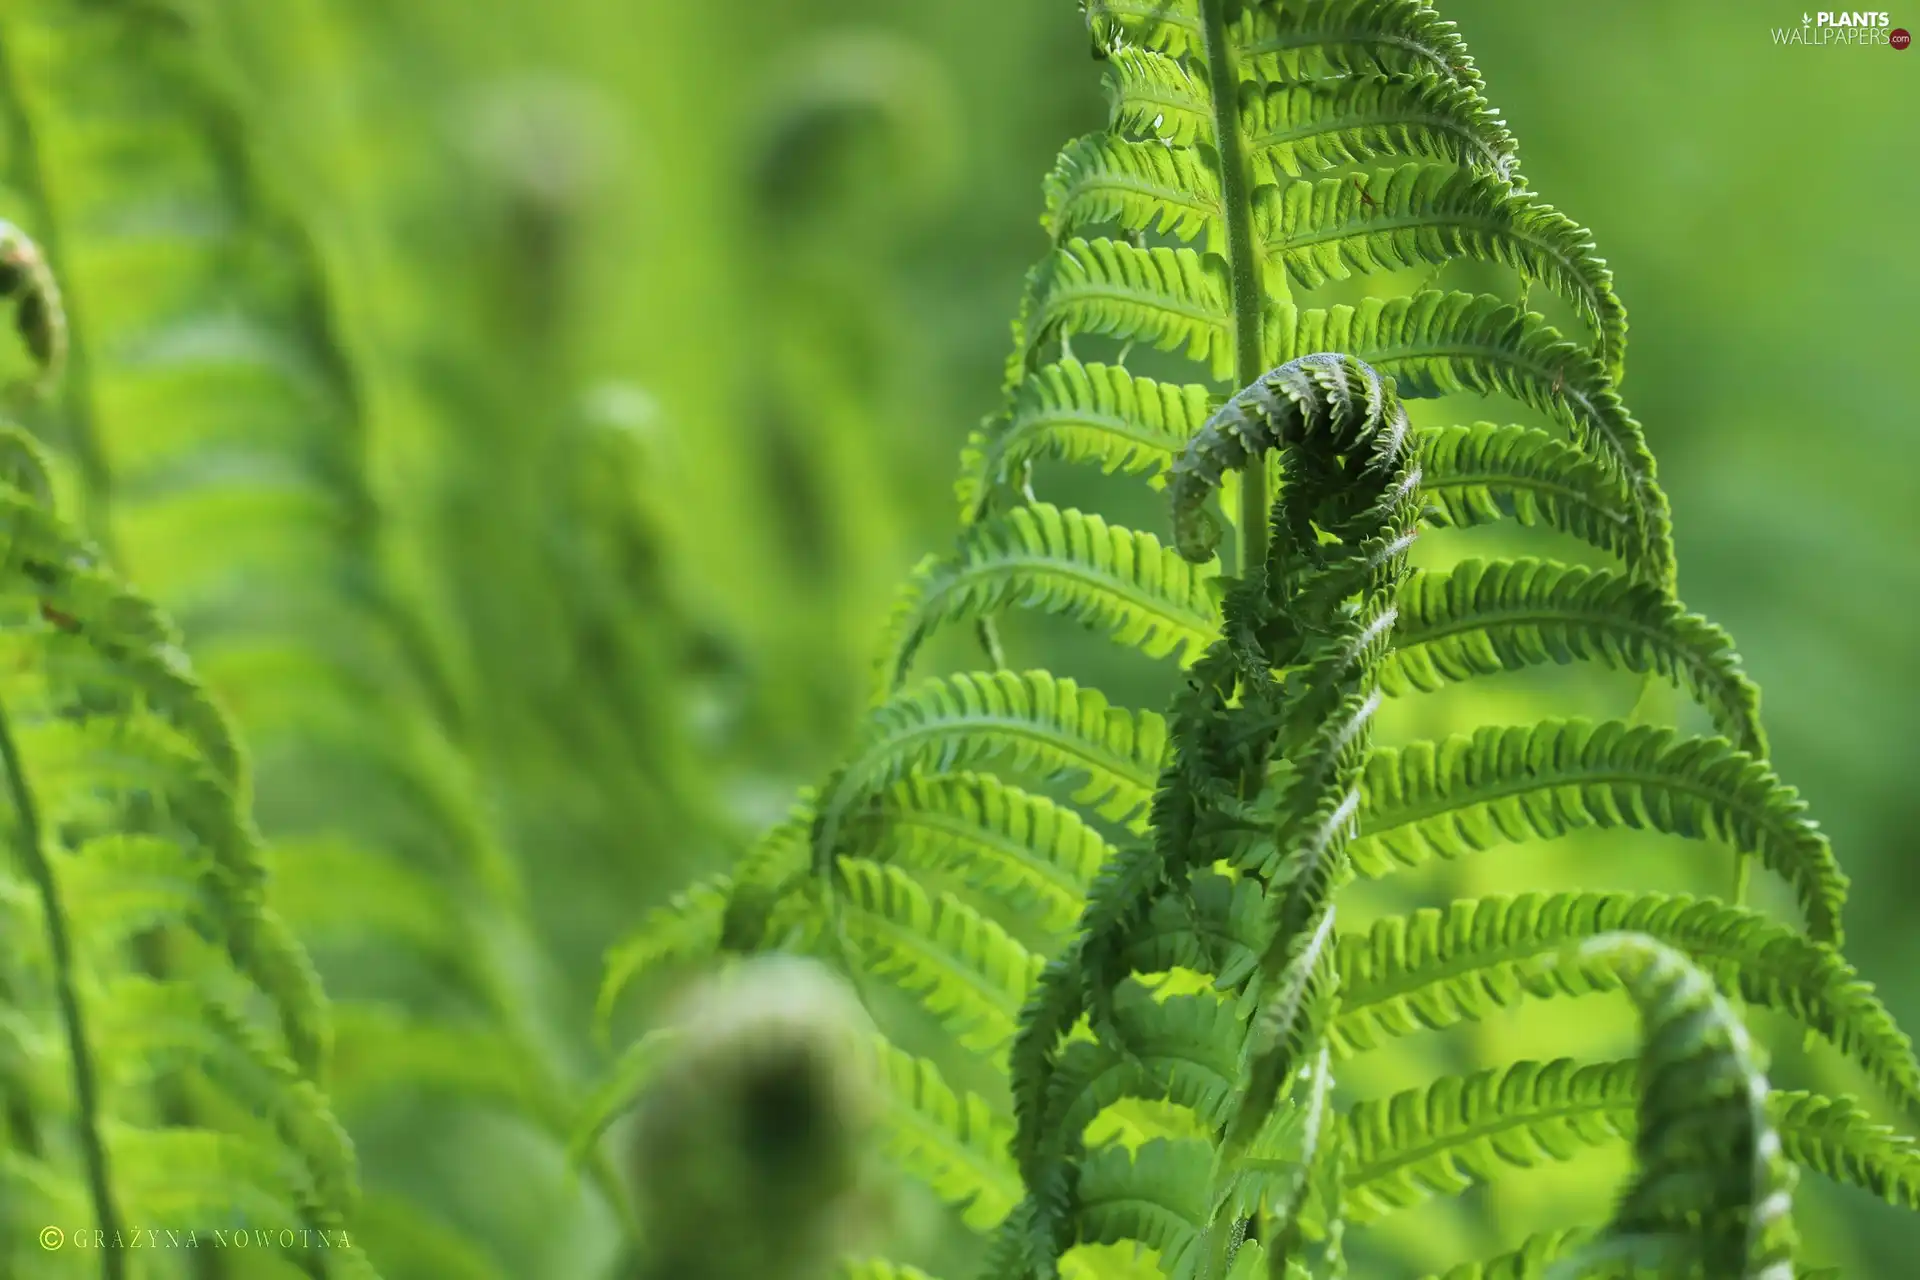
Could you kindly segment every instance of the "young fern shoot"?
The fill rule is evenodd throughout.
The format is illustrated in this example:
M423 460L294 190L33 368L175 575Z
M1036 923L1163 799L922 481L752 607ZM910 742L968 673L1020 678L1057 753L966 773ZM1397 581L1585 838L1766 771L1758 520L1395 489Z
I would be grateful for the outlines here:
M1604 1273L1629 1251L1676 1275L1772 1277L1795 1265L1785 1162L1920 1208L1920 1151L1847 1100L1767 1092L1730 1000L1782 1015L1855 1062L1903 1112L1920 1109L1912 1044L1841 954L1846 882L1827 840L1767 762L1757 694L1724 632L1680 603L1667 502L1641 429L1622 400L1626 315L1587 231L1534 196L1458 32L1424 0L1088 0L1084 7L1113 101L1108 129L1069 144L1045 185L1049 253L1027 279L1001 412L968 443L957 547L917 568L888 629L879 702L847 754L740 865L655 911L612 960L602 1007L647 968L719 952L817 951L920 1004L951 1040L924 1059L882 1044L896 1090L882 1128L894 1153L983 1235L991 1279L1341 1277L1349 1251L1405 1254L1371 1228L1398 1211L1598 1146L1633 1141L1642 1167L1611 1224L1555 1226L1486 1261L1419 1253L1400 1262L1450 1279ZM1733 900L1583 890L1463 898L1343 929L1341 897L1354 881L1588 830L1647 831L1731 851ZM1640 1063L1514 1062L1381 1099L1347 1097L1346 1063L1522 1003L1624 988L1646 1012ZM1705 711L1714 732L1550 717L1394 747L1373 740L1386 703L1508 672L1578 663L1669 683ZM993 619L1011 609L1061 614L1184 668L1165 713L1128 709L1052 670L1006 668ZM1151 480L1171 497L1173 542L1043 500L1044 466L1065 463ZM1604 568L1527 557L1411 567L1416 537L1498 522L1556 535ZM1543 288L1579 333L1500 297L1432 287L1455 267L1493 268ZM1445 396L1516 405L1545 425L1416 425L1404 402ZM994 669L911 678L927 637L959 625L981 629ZM1743 902L1755 865L1788 886L1801 919L1780 922ZM1152 348L1196 366L1189 380L1135 372L1125 353ZM1339 304L1312 295L1358 277L1377 292ZM1237 526L1231 578L1222 573L1223 513ZM1377 278L1411 268L1429 281L1406 293Z

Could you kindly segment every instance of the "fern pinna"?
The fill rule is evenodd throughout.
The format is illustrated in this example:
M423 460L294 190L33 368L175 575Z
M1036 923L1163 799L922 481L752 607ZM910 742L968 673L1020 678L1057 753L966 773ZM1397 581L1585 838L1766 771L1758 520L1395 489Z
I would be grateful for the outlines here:
M1586 231L1533 196L1458 34L1422 0L1087 0L1093 48L1109 74L1110 127L1067 146L1045 186L1052 251L1028 278L1002 411L968 445L958 546L917 569L889 631L879 704L845 760L731 876L702 883L654 914L613 958L603 1003L647 966L704 952L806 947L847 961L870 990L891 985L917 1000L958 1043L932 1061L883 1041L894 1151L990 1239L990 1276L1339 1276L1364 1229L1396 1211L1607 1142L1631 1139L1641 1168L1612 1221L1538 1235L1485 1263L1428 1255L1403 1260L1454 1277L1640 1273L1786 1276L1795 1264L1786 1213L1795 1164L1920 1208L1920 1153L1849 1100L1770 1092L1732 1002L1779 1011L1850 1058L1902 1108L1920 1101L1920 1074L1907 1039L1838 951L1846 884L1827 841L1766 763L1756 693L1723 632L1679 604L1668 510L1640 427L1621 400L1626 316ZM1733 901L1611 891L1485 896L1339 928L1343 888L1505 844L1604 829L1639 829L1731 848ZM1647 1019L1639 1062L1516 1062L1382 1099L1346 1099L1340 1064L1520 1002L1625 987ZM1493 674L1592 663L1674 687L1712 718L1711 736L1623 721L1551 719L1391 747L1374 741L1383 704ZM1124 709L1067 677L1008 667L994 618L1015 608L1063 614L1188 669L1169 716ZM1174 543L1041 500L1033 489L1060 462L1093 464L1171 488ZM1507 523L1601 561L1600 568L1525 557L1414 568L1408 556L1423 532ZM1400 397L1512 401L1544 425L1413 425ZM916 653L938 628L971 625L993 669L909 681ZM1745 906L1755 862L1792 890L1801 928ZM1518 300L1432 287L1445 271L1485 278L1518 276ZM1215 494L1238 530L1233 578L1221 575ZM1145 376L1169 361L1148 347L1195 362L1208 382ZM1364 297L1347 281L1404 273L1418 285ZM1580 336L1568 337L1525 304L1535 284Z

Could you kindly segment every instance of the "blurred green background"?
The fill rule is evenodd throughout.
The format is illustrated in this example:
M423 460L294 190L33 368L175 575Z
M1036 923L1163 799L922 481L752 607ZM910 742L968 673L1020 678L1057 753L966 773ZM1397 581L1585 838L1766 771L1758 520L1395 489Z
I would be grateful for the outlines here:
M1105 120L1099 70L1072 0L976 0L963 4L751 0L729 5L543 0L475 7L443 0L178 5L219 64L265 176L313 237L360 386L386 578L421 618L492 832L526 882L532 927L501 950L564 1077L589 1081L605 1062L586 1031L605 948L690 876L720 867L836 759L870 694L871 659L897 581L955 527L954 464L967 431L994 409L1021 278L1043 250L1039 184L1060 145ZM1920 705L1920 429L1910 405L1920 352L1920 52L1776 47L1768 29L1799 19L1778 3L1518 5L1454 0L1441 10L1460 24L1537 191L1592 229L1631 314L1626 399L1646 428L1675 511L1684 599L1731 631L1759 684L1778 771L1808 797L1854 879L1849 950L1906 1027L1920 1026L1920 885L1912 860L1920 796L1910 777ZM571 1184L551 1143L537 1151L479 1109L423 1114L392 1104L354 1122L370 1187L432 1201L478 1266L516 1277L590 1274L613 1254L613 1213ZM1910 1275L1920 1227L1861 1197L1819 1192L1821 1255L1865 1277ZM1148 670L1057 628L1013 638L1131 705L1163 704L1172 669ZM1407 1230L1500 1235L1531 1194L1606 1202L1613 1163L1411 1222ZM1647 878L1712 890L1719 881L1641 862L1589 874L1584 843L1542 869L1502 856L1462 872L1480 887L1532 878L1600 887ZM1596 1031L1578 1009L1536 1027L1483 1028L1577 1053ZM915 1217L903 1253L941 1263L946 1236ZM150 548L134 579L166 600L164 553ZM372 962L347 948L326 969L336 991ZM1582 694L1624 713L1635 690L1610 683ZM1450 714L1505 719L1501 689ZM263 776L263 825L275 836L272 779Z

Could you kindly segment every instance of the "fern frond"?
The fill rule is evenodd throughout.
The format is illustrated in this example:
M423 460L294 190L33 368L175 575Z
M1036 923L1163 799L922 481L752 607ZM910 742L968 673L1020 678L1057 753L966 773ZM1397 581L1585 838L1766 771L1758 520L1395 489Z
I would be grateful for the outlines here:
M276 1234L263 1250L316 1267L307 1247L315 1233L340 1246L341 1273L371 1275L343 1232L357 1189L351 1150L318 1086L332 1033L313 967L265 901L263 851L233 784L245 777L220 714L187 666L169 626L99 567L99 557L42 504L44 466L34 442L9 426L0 430L0 453L26 488L0 482L0 515L6 543L0 582L0 743L9 813L8 857L0 861L0 899L24 936L8 938L0 978L10 1060L0 1079L9 1122L9 1174L109 1236L130 1228L208 1229L243 1205ZM233 1100L196 1118L156 1112L152 1092L161 1080ZM169 939L166 973L141 972L127 940L156 929ZM149 701L155 671L166 671L165 697ZM97 926L87 888L101 889ZM283 1227L299 1245L280 1246Z
M837 849L842 827L854 809L911 774L953 772L992 760L1041 778L1084 778L1074 798L1116 822L1129 821L1148 803L1165 747L1165 725L1159 715L1113 708L1101 693L1040 670L1019 674L1005 671L938 677L900 695L875 711L847 763L820 795L814 841L816 870Z
M203 944L184 949L189 957L181 972L192 979L157 980L142 974L122 974L101 988L94 999L94 1033L102 1044L114 1046L116 1055L102 1073L103 1090L127 1098L171 1072L190 1067L238 1107L264 1120L294 1156L320 1204L352 1205L359 1195L352 1146L315 1081L305 1076L237 1002L237 995L217 992L220 962Z
M1472 734L1377 751L1367 765L1361 838L1353 846L1354 865L1365 875L1382 876L1395 864L1413 867L1432 857L1455 858L1509 841L1554 838L1582 828L1635 828L1725 843L1738 854L1754 856L1793 887L1814 939L1838 945L1847 884L1826 838L1805 815L1806 805L1763 764L1720 739L1687 739L1661 727L1551 720L1533 726L1483 727Z
M1447 683L1542 664L1592 660L1620 670L1661 675L1696 698L1711 713L1716 727L1744 752L1763 757L1766 743L1759 719L1759 692L1743 671L1726 633L1653 587L1611 573L1532 559L1490 562L1467 560L1442 573L1415 571L1401 592L1391 655L1380 679L1385 692L1432 691Z
M1823 1174L1837 1182L1859 1187L1898 1207L1920 1211L1920 1143L1870 1119L1851 1098L1829 1098L1802 1092L1776 1092L1769 1095L1769 1114L1778 1132L1784 1153L1797 1165Z
M1636 1074L1634 1063L1582 1064L1565 1059L1544 1063L1524 1062L1463 1077L1446 1077L1425 1088L1409 1090L1384 1101L1356 1104L1343 1121L1348 1155L1346 1213L1362 1224L1435 1195L1456 1195L1477 1182L1489 1181L1501 1168L1530 1168L1542 1163L1569 1159L1580 1149L1631 1136Z
M1262 4L1247 5L1231 37L1236 52L1264 79L1280 82L1341 80L1350 77L1410 75L1444 78L1478 93L1483 83L1454 24L1438 17L1428 0L1311 0L1286 13Z
M1030 307L1024 325L1024 358L1028 363L1049 339L1093 335L1143 343L1167 351L1184 349L1189 358L1209 366L1218 377L1230 369L1233 354L1226 281L1214 263L1190 248L1140 247L1108 239L1088 240L1076 237L1059 246L1032 274L1029 285Z
M1210 413L1210 394L1204 386L1164 383L1135 375L1118 366L1062 360L1026 376L1005 415L969 440L957 493L965 514L979 510L989 489L1005 484L1035 461L1097 462L1105 473L1151 474L1156 484Z
M942 1199L959 1208L966 1223L976 1231L989 1231L1002 1221L1020 1198L1018 1175L1007 1155L1012 1133L976 1094L954 1092L931 1062L908 1054L881 1038L874 1042L891 1101L882 1128L885 1147L904 1169L926 1182Z
M1549 286L1595 331L1595 353L1616 380L1623 366L1626 331L1625 311L1614 291L1611 274L1595 255L1591 235L1583 227L1496 176L1446 165L1411 163L1395 168L1264 189L1266 198L1256 204L1256 227L1272 260L1283 267L1299 286L1309 289L1351 276L1466 260L1498 262Z
M1614 988L1617 981L1610 966L1574 954L1536 976L1533 962L1575 943L1617 932L1640 933L1676 949L1749 1004L1781 1011L1828 1040L1910 1108L1920 1109L1920 1074L1912 1044L1871 989L1837 952L1755 912L1709 900L1648 894L1568 893L1475 899L1380 920L1364 935L1345 935L1339 942L1344 1003L1333 1033L1346 1052L1366 1052L1394 1037L1480 1019L1530 996L1577 995Z
M1201 0L1087 0L1084 8L1096 50L1121 44L1175 56L1203 53L1205 42Z
M1326 354L1299 357L1279 366L1231 397L1193 438L1175 466L1170 489L1176 543L1183 557L1203 563L1212 555L1221 533L1205 507L1229 471L1246 466L1267 450L1304 444L1395 458L1411 430L1404 410L1372 368L1350 358Z
M1136 142L1096 133L1070 144L1060 154L1046 181L1042 227L1057 241L1098 225L1112 223L1126 231L1170 233L1187 242L1205 233L1208 248L1218 252L1223 223L1219 178L1208 157L1196 150L1172 148L1158 141Z
M1136 972L1153 973L1179 968L1224 975L1250 972L1268 938L1267 904L1262 888L1251 879L1232 879L1208 872L1191 878L1186 894L1170 895L1155 903L1149 917L1130 933L1129 962Z
M1028 990L1038 980L1042 962L1000 927L948 893L932 896L901 868L842 856L838 864L845 888L845 930L866 957L868 971L915 997L964 1046L982 1053L994 1052L1012 1039L1017 1014Z
M1349 79L1266 85L1244 92L1239 121L1251 148L1286 176L1297 178L1319 171L1401 156L1460 165L1503 177L1509 176L1516 161L1513 137L1476 90L1443 76L1362 76Z
M1232 1101L1237 1059L1244 1032L1231 1004L1209 994L1167 996L1157 999L1142 986L1129 984L1116 993L1113 1017L1115 1035L1109 1043L1075 1039L1068 1047L1049 1086L1045 1130L1057 1136L1079 1134L1101 1113L1126 1097L1168 1102L1190 1110L1207 1123L1218 1124Z
M1157 1252L1164 1274L1179 1276L1192 1264L1189 1256L1212 1212L1205 1195L1211 1171L1212 1153L1205 1142L1156 1139L1135 1151L1112 1145L1092 1151L1080 1170L1076 1193L1079 1242L1105 1245L1137 1240Z
M857 851L916 870L952 872L976 888L1039 914L1042 925L1055 930L1067 929L1078 912L1088 885L1112 851L1100 834L1067 805L1018 789L988 774L960 773L909 778L889 790L858 822L850 844Z
M1105 84L1110 106L1110 130L1121 137L1156 140L1171 146L1184 147L1213 141L1212 99L1203 75L1196 75L1180 61L1143 48L1125 45L1112 51Z
M1010 1088L1013 1132L978 1098L957 1099L926 1062L885 1046L908 1107L906 1153L991 1239L994 1280L1086 1280L1151 1268L1180 1280L1346 1274L1347 1230L1413 1201L1619 1138L1639 1144L1641 1174L1601 1243L1747 1280L1777 1280L1792 1155L1901 1203L1913 1197L1912 1148L1843 1103L1766 1097L1741 1028L1711 983L1823 1035L1905 1104L1920 1102L1913 1047L1837 949L1846 885L1825 839L1765 762L1757 696L1725 634L1678 602L1668 508L1640 427L1617 395L1628 327L1591 235L1530 192L1458 34L1425 0L1085 0L1095 57L1108 61L1109 130L1068 145L1045 184L1051 254L1029 275L999 413L971 437L963 460L959 549L923 562L901 603L883 664L896 684L934 626L973 622L993 667L1006 667L993 616L1011 607L1057 611L1185 667L1167 717L1134 716L1041 671L943 676L881 705L804 816L761 847L751 911L735 892L728 945L810 945L832 926L861 970L900 983ZM1350 878L1517 841L1623 827L1730 845L1741 895L1755 860L1792 886L1806 933L1715 901L1608 893L1494 898L1383 921L1363 937L1335 938L1336 900ZM1334 1057L1536 998L1626 988L1641 1006L1648 1036L1639 1063L1519 1063L1331 1115ZM1726 738L1683 738L1664 728L1552 720L1385 751L1372 738L1383 698L1486 675L1578 660L1665 679L1697 700ZM1433 290L1313 311L1287 299L1352 275L1487 263L1548 286L1577 318L1574 340L1501 298ZM1161 542L1035 498L1037 465L1059 460L1166 483L1177 553L1208 581L1177 575ZM1524 558L1416 574L1407 559L1421 522L1443 529L1505 521L1571 536L1621 564L1601 571ZM1398 397L1462 394L1518 401L1561 432L1489 424L1416 431ZM1185 354L1233 392L1156 381L1071 357L1081 336ZM1585 1230L1545 1234L1445 1280L1537 1276L1596 1236ZM1049 960L988 916L1003 904L1076 926ZM1074 808L1017 788L1035 782L1080 786L1073 805L1131 829L1108 843ZM1220 497L1237 490L1235 577L1215 579Z
M634 931L608 954L606 970L596 1002L596 1021L604 1034L619 996L636 979L662 963L711 953L720 941L733 882L727 875L713 876L673 895L671 901L648 912Z
M883 697L902 684L921 643L936 627L992 615L1010 606L1067 615L1082 624L1108 630L1115 641L1159 659L1178 649L1188 662L1210 641L1215 630L1216 600L1212 568L1197 568L1151 535L1110 525L1098 516L1037 502L968 527L953 554L926 558L915 571L896 606L882 658Z
M530 953L503 954L524 942L521 885L498 834L466 735L500 690L475 700L433 606L420 603L419 548L388 517L387 465L418 442L393 439L388 382L358 365L365 334L345 332L352 303L332 294L325 235L338 221L308 216L306 188L296 187L242 96L224 44L224 17L186 20L171 7L52 1L8 10L0 25L9 171L34 223L53 231L51 261L72 304L73 385L40 420L74 452L92 538L180 622L201 677L231 711L253 754L260 821L275 850L339 842L401 865L394 881L438 879L447 931L378 936L379 922L315 952L330 976L350 962L358 988L409 1001L423 1019L449 1010L495 1020L522 1049L543 1045L504 970ZM451 933L471 961L455 967L410 952L417 939L440 949ZM174 1113L218 1115L216 1099L185 1095L161 1101ZM180 927L141 942L159 973ZM558 1100L564 1087L549 1063L545 1093ZM337 912L324 925L354 924Z
M934 1280L929 1274L915 1267L878 1258L848 1258L841 1261L840 1280Z
M1506 1172L1571 1159L1582 1150L1635 1137L1642 1065L1634 1061L1586 1064L1562 1059L1544 1063L1526 1062L1442 1080L1380 1101L1357 1104L1347 1115L1349 1214L1364 1223L1434 1196L1453 1196ZM1913 1209L1920 1194L1920 1149L1910 1140L1870 1120L1851 1099L1795 1093L1768 1095L1764 1112L1786 1157L1798 1165L1868 1191L1896 1205Z
M313 1227L253 1224L303 1224L311 1219L311 1187L298 1172L268 1151L231 1134L207 1129L150 1129L128 1128L109 1129L108 1137L115 1154L116 1175L129 1223L196 1223L203 1241L219 1230L246 1232L248 1245L313 1274L373 1280L375 1272L340 1221Z
M1768 1114L1768 1084L1754 1063L1748 1034L1705 975L1676 952L1640 935L1614 934L1584 943L1578 950L1614 965L1643 1022L1635 1138L1636 1172L1601 1238L1555 1274L1578 1275L1585 1262L1628 1258L1652 1262L1661 1274L1701 1269L1707 1275L1754 1280L1792 1280L1795 1239L1790 1217L1794 1176Z
M1536 1280L1547 1266L1585 1244L1593 1233L1590 1229L1574 1228L1538 1233L1529 1237L1517 1248L1486 1260L1458 1265L1441 1274L1430 1276L1425 1280Z
M1469 528L1512 518L1523 527L1557 530L1624 560L1637 580L1658 581L1645 571L1646 560L1635 531L1631 497L1617 478L1573 446L1539 429L1481 423L1421 433L1424 495L1432 501L1428 519L1442 527Z
M1603 366L1591 354L1564 339L1540 318L1489 295L1427 291L1407 297L1367 300L1358 306L1311 311L1279 307L1268 322L1267 356L1276 363L1319 351L1347 351L1395 378L1402 396L1426 397L1458 392L1508 396L1554 418L1626 480L1643 549L1662 583L1671 583L1673 558L1669 512L1639 423L1627 412Z

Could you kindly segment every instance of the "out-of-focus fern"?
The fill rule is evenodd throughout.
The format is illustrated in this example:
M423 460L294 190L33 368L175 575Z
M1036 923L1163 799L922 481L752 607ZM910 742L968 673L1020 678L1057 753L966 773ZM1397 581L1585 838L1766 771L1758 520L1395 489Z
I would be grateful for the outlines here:
M204 21L167 6L33 2L0 19L0 94L8 136L6 177L25 220L38 229L68 301L70 374L59 408L34 425L78 464L88 526L116 563L175 614L207 680L252 749L257 815L275 866L272 898L340 994L334 1095L357 1130L382 1100L422 1091L479 1101L564 1138L571 1110L563 1082L531 1024L515 971L527 955L519 880L454 728L459 700L441 653L392 585L389 530L368 483L369 402L328 297L316 243L261 166ZM396 1207L376 1186L368 1221L417 1223L422 1206ZM397 1243L463 1235L424 1224L376 1234ZM482 1252L461 1242L469 1271Z
M283 1274L373 1276L349 1226L358 1192L354 1153L323 1092L332 1029L315 970L268 899L265 854L248 812L247 764L228 725L187 663L171 625L104 567L100 554L52 511L46 455L23 430L0 426L0 632L6 651L0 688L0 766L5 772L6 853L0 857L0 1269L13 1276L174 1276L134 1250L191 1240L205 1253L174 1252L168 1267L231 1249ZM7 298L23 299L21 330L44 363L57 353L42 337L65 322L36 248L8 224L0 224Z
M1580 950L1617 970L1645 1023L1646 1046L1637 1065L1639 1101L1635 1115L1637 1172L1599 1241L1555 1269L1570 1278L1631 1263L1628 1274L1738 1276L1746 1280L1791 1280L1795 1245L1789 1213L1795 1177L1747 1032L1706 975L1671 950L1642 937L1615 935L1595 939Z
M1715 990L1787 1016L1856 1061L1904 1109L1920 1102L1912 1045L1839 953L1846 883L1826 839L1766 762L1756 694L1724 633L1679 603L1668 508L1643 433L1617 392L1627 350L1625 313L1587 232L1532 194L1460 37L1424 0L1087 0L1095 56L1109 64L1111 126L1068 146L1045 186L1051 251L1028 279L1000 414L975 435L963 462L959 545L924 562L902 596L882 659L877 705L851 750L739 866L658 908L613 959L602 1005L643 969L713 953L793 948L839 958L874 992L892 986L943 1028L952 1043L923 1059L889 1043L894 1155L990 1235L991 1277L1123 1276L1144 1256L1170 1277L1341 1276L1360 1229L1406 1205L1631 1136L1643 1165L1600 1248L1646 1243L1683 1274L1774 1276L1792 1257L1783 1159L1908 1203L1913 1149L1850 1102L1765 1094L1747 1035ZM1512 842L1626 827L1727 847L1734 901L1573 892L1466 900L1342 932L1336 906L1349 884ZM1626 986L1647 1013L1639 1066L1520 1063L1386 1100L1348 1099L1337 1070L1346 1059L1519 1002ZM1716 728L1708 737L1623 722L1545 720L1390 748L1373 741L1383 702L1501 673L1576 663L1630 672L1688 694ZM1063 674L1010 666L995 617L1011 609L1060 614L1187 667L1168 714L1122 708ZM1171 489L1173 544L1037 497L1057 463L1091 463ZM1557 536L1606 568L1511 558L1415 570L1407 554L1422 532L1505 522ZM1405 1261L1456 1276L1533 1276L1595 1233L1553 1231L1483 1264L1429 1252ZM1401 401L1447 396L1509 402L1543 425L1414 425ZM936 629L971 625L992 670L909 678ZM1745 906L1756 861L1793 891L1801 928ZM1432 287L1458 269L1505 273L1512 299ZM1422 286L1365 298L1343 282L1414 269ZM1238 532L1231 579L1220 574L1217 493ZM1525 305L1535 284L1577 330L1567 336ZM1018 975L1035 973L1009 1045L1010 1004ZM1000 1145L1011 1121L1019 1204Z

